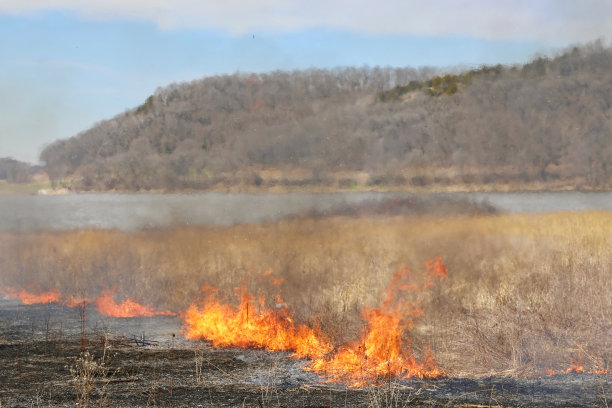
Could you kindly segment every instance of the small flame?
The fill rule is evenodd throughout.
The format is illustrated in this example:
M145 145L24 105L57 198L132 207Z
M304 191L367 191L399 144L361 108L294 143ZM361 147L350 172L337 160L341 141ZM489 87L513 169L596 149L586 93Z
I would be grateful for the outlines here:
M110 291L104 291L100 297L96 298L95 303L97 309L99 313L105 316L124 318L139 317L149 317L157 315L173 315L173 313L169 311L161 312L157 311L150 306L140 304L127 297L119 303L118 303L113 299L114 293Z
M586 374L599 375L603 376L612 374L608 369L602 368L598 365L594 365L594 366L587 370L585 368L581 359L572 359L569 367L564 370L560 372L562 374ZM558 375L560 373L558 372L551 369L547 369L547 376L551 376Z
M62 303L69 308L84 307L92 303L91 299L90 299L86 297L76 297L72 295L67 296Z
M117 304L113 298L114 293L110 291L103 291L101 296L93 300L87 297L79 297L72 295L62 296L58 289L40 293L32 293L16 287L6 286L0 290L1 294L10 298L18 299L25 305L43 304L56 302L61 303L70 308L85 307L90 304L95 303L97 309L101 314L106 316L123 318L130 317L147 317L159 315L175 315L175 313L168 311L158 311L147 305L142 305L127 297L122 301Z
M32 293L25 290L13 287L7 286L2 289L1 293L5 296L10 298L19 299L24 305L45 304L50 303L59 302L61 298L60 292L56 289L38 294Z
M580 374L585 372L584 366L583 366L581 362L577 361L572 361L570 367L568 367L565 371L566 374L574 373L575 374Z
M240 305L236 308L220 302L216 295L216 290L210 290L208 296L198 304L192 304L184 314L185 334L188 339L204 339L212 342L213 346L220 347L264 348L271 351L293 351L293 357L311 359L304 369L326 375L331 382L343 381L352 386L363 386L376 381L380 378L400 377L437 378L446 374L439 368L431 352L426 349L424 360L418 363L412 354L409 342L404 339L404 334L414 326L412 319L423 314L419 301L411 302L402 299L406 291L415 291L420 294L435 282L447 278L447 270L439 257L427 263L427 280L421 285L406 282L410 276L410 269L402 268L394 275L385 299L380 307L362 311L367 326L360 339L335 349L328 337L318 328L295 324L287 307L269 310L264 307L265 299L261 296L257 306L255 298L242 287ZM281 304L280 296L276 304Z

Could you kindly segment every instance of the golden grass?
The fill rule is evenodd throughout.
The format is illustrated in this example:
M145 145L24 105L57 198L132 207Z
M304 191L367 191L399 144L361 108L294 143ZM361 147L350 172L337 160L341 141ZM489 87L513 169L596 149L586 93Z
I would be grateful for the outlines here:
M232 300L234 288L244 282L253 291L273 296L279 289L299 321L316 320L337 342L353 337L360 326L360 313L364 306L376 306L391 276L401 264L411 267L416 274L424 270L424 262L440 254L449 271L449 280L431 290L424 303L426 313L411 334L416 352L430 344L441 366L452 375L521 374L539 375L547 368L563 370L573 358L583 358L585 366L612 366L612 212L565 213L534 215L487 215L472 217L439 217L406 218L392 217L346 218L286 221L272 224L225 227L182 227L131 232L108 230L84 230L60 232L10 233L0 234L0 284L43 290L58 288L65 294L96 296L103 289L117 288L119 292L163 309L181 310L198 297L203 283L216 286ZM270 268L285 279L278 289L256 274Z

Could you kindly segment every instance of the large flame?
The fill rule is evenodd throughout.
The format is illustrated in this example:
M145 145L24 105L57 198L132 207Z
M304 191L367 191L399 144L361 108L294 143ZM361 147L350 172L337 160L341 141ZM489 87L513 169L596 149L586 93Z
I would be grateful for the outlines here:
M222 303L217 299L215 291L208 295L201 305L192 304L185 313L186 337L192 339L205 339L211 341L214 346L221 347L235 346L246 348L263 348L273 351L293 351L298 358L311 358L332 350L332 346L326 336L319 330L303 325L295 325L286 307L276 310L268 310L263 307L265 300L262 296L258 305L253 303L254 297L250 295L242 288L240 305L236 308ZM282 301L277 303L282 306Z
M420 301L410 302L400 295L404 292L414 292L421 293L436 281L447 278L447 271L440 258L427 262L427 278L424 284L407 283L410 276L410 269L402 268L394 275L385 300L379 308L364 310L363 315L367 325L359 341L342 346L330 357L321 356L313 361L306 369L326 374L331 381L343 381L355 386L362 386L382 378L401 377L436 378L446 374L438 367L432 353L426 348L423 362L417 362L411 352L409 339L405 335L414 325L413 318L424 315L420 305Z
M61 296L60 292L56 289L49 291L36 294L36 293L29 292L23 289L7 286L2 289L1 292L4 296L11 298L18 299L25 305L43 304L58 302L61 300Z
M447 271L439 257L427 263L427 278L423 284L409 283L410 269L402 268L394 276L385 299L380 307L362 311L366 326L360 339L334 348L329 339L321 330L304 325L295 324L287 308L275 309L265 309L265 298L259 298L259 304L254 303L255 298L242 289L240 305L236 308L220 302L214 290L202 301L189 307L184 316L186 337L192 339L204 339L212 342L214 346L225 347L229 346L263 348L273 351L287 350L293 352L294 357L310 359L305 369L326 375L331 382L345 382L352 386L363 386L382 378L399 377L435 378L446 375L438 367L432 354L426 349L424 361L418 362L412 354L406 334L413 326L413 318L424 314L420 306L420 300L408 302L403 294L414 292L420 294L437 280L447 278Z

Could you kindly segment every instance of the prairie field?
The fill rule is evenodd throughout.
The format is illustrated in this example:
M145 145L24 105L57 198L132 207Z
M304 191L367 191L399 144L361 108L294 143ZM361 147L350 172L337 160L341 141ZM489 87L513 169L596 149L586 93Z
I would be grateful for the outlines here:
M0 262L3 272L0 284L41 292L55 288L65 295L92 297L104 290L112 290L141 302L180 313L202 295L202 286L215 287L227 302L238 302L238 286L245 286L251 293L265 296L269 304L280 294L296 321L318 326L336 345L357 336L363 325L361 310L378 306L393 274L400 268L410 268L414 281L422 279L426 262L439 256L448 269L448 279L414 296L424 311L407 335L416 356L430 346L440 366L451 376L478 377L488 375L539 376L550 370L561 373L576 361L588 368L610 369L612 359L612 213L595 211L576 213L567 212L527 215L512 214L467 216L379 217L300 219L260 225L239 225L227 227L181 227L124 232L113 230L80 230L56 232L3 233L0 237Z

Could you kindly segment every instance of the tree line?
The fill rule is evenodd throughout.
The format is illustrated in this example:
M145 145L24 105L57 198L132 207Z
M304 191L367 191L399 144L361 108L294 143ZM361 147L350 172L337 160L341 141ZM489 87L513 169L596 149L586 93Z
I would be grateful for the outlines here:
M71 180L79 190L152 190L209 189L219 184L259 187L271 182L264 173L268 169L305 174L299 182L315 185L329 184L333 174L366 173L365 184L384 186L425 186L431 183L468 184L564 183L580 188L612 188L612 50L597 43L571 48L552 58L540 57L525 65L482 67L464 71L444 72L432 69L366 67L215 76L157 89L142 105L100 123L72 138L55 142L44 149L41 158L52 181ZM286 185L294 181L279 175L273 182Z
M31 165L27 163L19 161L9 157L0 158L0 179L10 183L25 183L31 181L33 175L40 170L40 167Z

